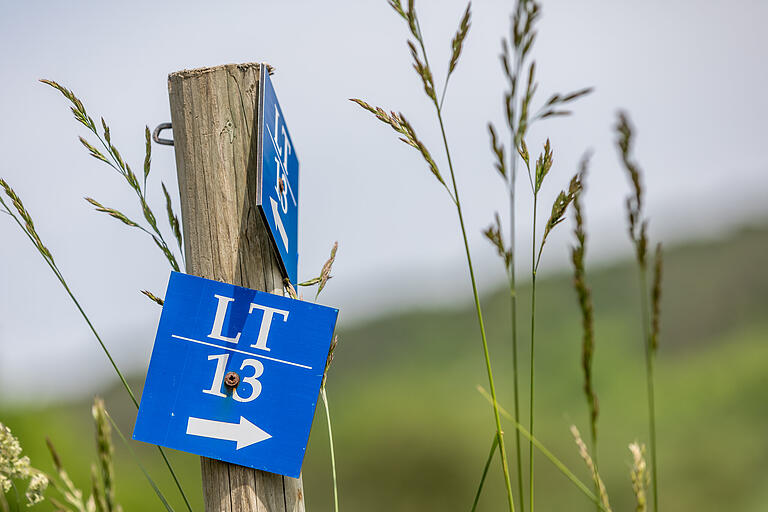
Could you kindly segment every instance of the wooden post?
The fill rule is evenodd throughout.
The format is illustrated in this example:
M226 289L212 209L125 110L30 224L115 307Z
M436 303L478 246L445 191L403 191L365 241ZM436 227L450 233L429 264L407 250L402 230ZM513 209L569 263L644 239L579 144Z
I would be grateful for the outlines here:
M281 270L266 227L257 205L257 140L261 136L258 124L259 64L250 63L180 71L169 75L169 94L180 195L187 273L203 277L282 295L284 291ZM295 479L201 457L203 493L206 512L305 512L302 479Z

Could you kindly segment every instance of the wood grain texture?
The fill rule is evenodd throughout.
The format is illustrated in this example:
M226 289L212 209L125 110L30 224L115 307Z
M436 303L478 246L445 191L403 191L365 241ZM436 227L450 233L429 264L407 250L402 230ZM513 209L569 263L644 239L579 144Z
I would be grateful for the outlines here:
M257 164L259 64L231 64L209 68L180 71L169 75L169 92L181 205L187 273L254 289L283 294L281 269L258 206ZM304 512L302 479L294 479L201 457L204 502L206 511L247 512Z

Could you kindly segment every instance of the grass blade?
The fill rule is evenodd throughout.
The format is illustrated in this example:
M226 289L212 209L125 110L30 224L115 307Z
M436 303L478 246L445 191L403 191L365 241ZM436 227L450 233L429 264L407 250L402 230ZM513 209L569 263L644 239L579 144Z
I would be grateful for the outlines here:
M604 512L608 512L597 497L590 490L573 472L537 439L522 425L515 420L510 413L505 410L502 406L497 404L500 414L512 422L518 431L535 447L570 481L588 498L593 502ZM482 386L478 386L477 388L481 395L488 401L493 403L493 399L489 394Z
M494 434L490 451L486 461L475 497L473 503L472 507L471 512L475 512L477 507L491 462L496 450L498 446L498 435Z
M10 209L0 195L0 204L4 209L6 213L10 215L28 238L38 250L42 257L66 292L98 342L134 405L138 409L139 403L132 389L123 375L101 337L81 305L74 295L54 260L53 256L39 237L31 217L18 196L5 180L0 179L0 186L10 199L17 212L18 216ZM181 485L175 472L162 447L157 447L166 465L174 480L176 485L190 512L192 512L191 505Z
M335 452L332 431L331 419L326 391L326 387L323 385L321 392L327 420L327 425L330 448L330 456L332 473L334 504L334 511L339 512L338 493L337 477L335 457Z
M169 503L161 491L144 466L140 461L138 457L119 427L110 415L105 410L104 412L109 421L123 442L123 443L128 450L135 463L137 464L155 493L161 501L168 512L174 512L174 510Z

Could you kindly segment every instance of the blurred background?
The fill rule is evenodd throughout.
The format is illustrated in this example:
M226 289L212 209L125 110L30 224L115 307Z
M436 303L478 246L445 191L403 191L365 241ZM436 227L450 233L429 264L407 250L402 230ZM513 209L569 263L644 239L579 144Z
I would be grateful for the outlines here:
M0 131L1 173L24 199L43 238L120 364L140 389L160 312L138 289L165 290L168 265L148 239L91 210L83 195L141 216L117 175L86 154L76 139L85 132L74 122L62 96L36 80L52 78L77 93L93 117L104 116L120 153L137 169L143 158L143 129L170 120L165 77L175 70L234 62L266 61L277 68L273 79L301 164L299 280L316 276L335 239L340 245L333 276L320 301L340 308L340 344L327 386L334 419L342 509L372 511L469 510L495 426L487 404L474 388L486 382L460 235L452 205L414 151L397 141L390 130L348 101L351 96L406 113L435 155L439 155L439 131L407 53L405 26L383 0L347 2L228 2L224 5L139 1L128 4L33 2L0 3L0 56L3 62ZM541 102L551 94L593 85L596 92L574 105L574 116L537 125L528 141L532 154L550 137L556 162L541 191L540 219L588 149L594 152L585 198L588 235L588 279L594 294L596 317L595 385L600 399L601 470L616 510L632 509L629 442L647 439L642 345L635 278L624 220L624 198L630 191L615 151L615 110L628 109L637 129L636 156L644 171L651 240L665 242L666 260L657 386L660 498L665 510L768 510L768 271L768 158L766 154L768 5L757 0L616 2L545 0L535 49ZM43 439L52 438L77 484L88 488L90 463L95 457L88 404L99 393L126 433L132 430L136 410L118 389L105 357L42 260L10 219L0 219L0 419L18 435L36 467L52 469ZM505 86L498 59L501 37L508 37L512 2L482 1L473 6L473 24L447 95L445 113L479 276L501 404L511 405L509 301L502 264L481 234L498 209L507 222L506 190L493 168L485 123L503 124L502 96ZM567 429L573 423L588 432L580 365L580 321L567 260L573 237L569 220L549 237L540 268L537 378L538 437L585 480L589 479ZM450 55L450 42L465 6L461 1L423 1L418 7L432 65L441 77ZM332 499L322 412L318 412L304 468L307 510L331 510ZM545 459L539 458L536 501L543 510L589 510L590 505ZM123 447L117 446L118 499L126 510L156 509L160 504ZM150 202L162 212L161 179L178 205L173 149L154 145ZM518 252L530 254L531 196L524 179L519 182ZM198 457L173 452L189 493L201 503ZM494 464L480 510L499 510L503 500L502 478ZM152 447L136 444L152 474L178 503ZM528 315L527 260L521 257L521 317Z

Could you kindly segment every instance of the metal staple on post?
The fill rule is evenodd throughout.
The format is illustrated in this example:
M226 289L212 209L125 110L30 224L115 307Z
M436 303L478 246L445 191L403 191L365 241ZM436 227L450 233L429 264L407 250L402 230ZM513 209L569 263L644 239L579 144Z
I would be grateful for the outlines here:
M173 146L175 142L171 139L165 139L160 137L160 133L164 130L168 129L171 130L172 128L172 123L166 122L158 125L153 132L152 137L155 143L163 145L168 145Z

